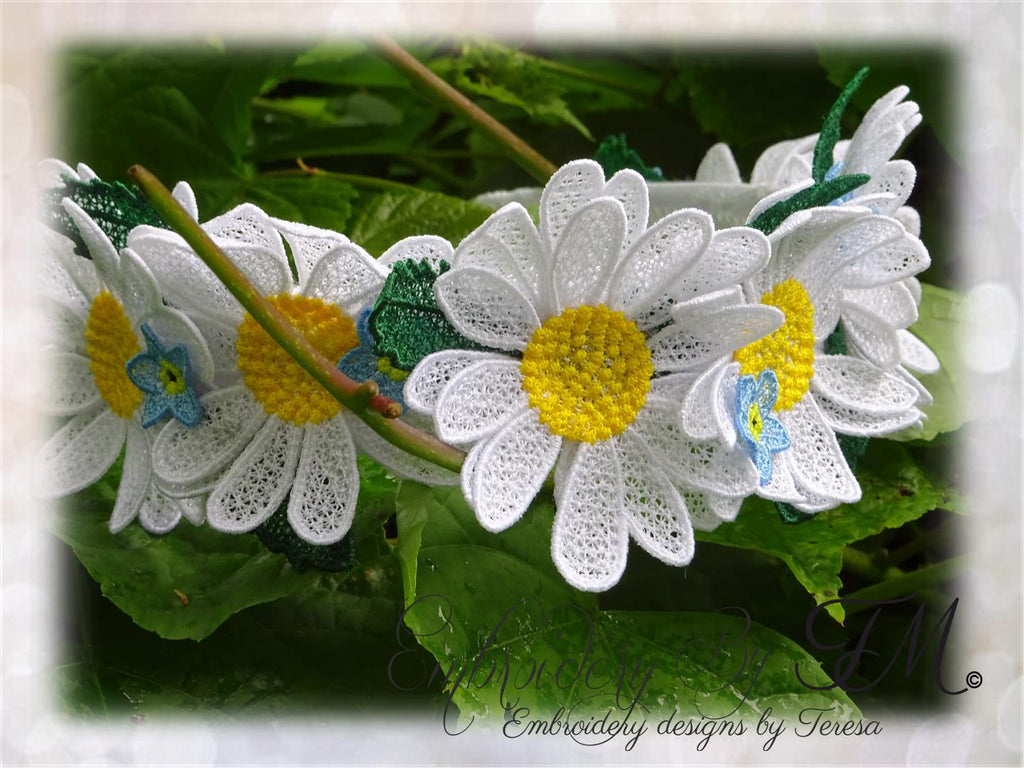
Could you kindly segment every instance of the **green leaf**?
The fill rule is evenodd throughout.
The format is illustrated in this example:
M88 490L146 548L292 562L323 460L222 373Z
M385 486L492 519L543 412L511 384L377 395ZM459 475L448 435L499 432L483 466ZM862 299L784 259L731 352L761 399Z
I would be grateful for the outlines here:
M550 541L553 506L549 498L540 498L517 524L498 535L484 531L455 489L415 489L407 484L399 493L399 508L422 507L430 520L422 531L414 598L405 622L438 661L452 699L463 717L457 729L447 710L445 724L451 733L466 726L470 717L499 718L503 712L520 719L549 718L561 707L572 708L574 716L627 708L636 699L635 719L647 718L652 731L658 719L673 714L748 717L770 705L777 714L814 706L834 707L854 717L857 709L842 691L811 692L796 679L794 665L808 684L829 685L817 662L786 637L749 621L740 613L600 611L594 595L574 591L556 571L550 557ZM567 669L557 684L552 679L561 664ZM620 670L625 678L617 701ZM716 653L721 641L726 653ZM536 670L548 670L542 679Z
M286 220L298 222L339 232L345 232L353 216L353 204L359 197L357 190L349 183L329 176L313 174L293 177L283 176L261 175L243 185L241 193L245 199L259 206L270 215Z
M723 525L710 532L697 532L697 539L735 547L755 550L781 559L819 604L836 598L840 594L843 551L846 546L890 528L896 528L937 508L951 509L958 501L958 496L941 482L929 476L919 465L911 451L890 441L873 440L857 472L862 491L861 501L818 513L808 520L797 525L788 525L780 520L771 503L755 497L748 499L735 522ZM826 609L839 622L843 622L844 612L841 604L833 604Z
M826 117L814 149L812 168L812 176L815 182L820 184L825 181L825 177L833 165L833 150L841 135L841 118L848 104L854 93L868 75L869 68L863 67L855 74L845 86Z
M493 211L479 204L437 193L423 191L411 187L406 190L366 195L359 200L360 208L351 225L348 236L373 255L378 256L400 239L415 235L434 235L443 237L456 244L481 224Z
M840 176L828 181L817 183L794 194L790 197L779 201L759 214L748 225L770 235L787 217L798 211L820 206L826 206L869 181L870 177L866 174L850 174Z
M599 145L593 157L603 168L605 175L609 177L620 170L627 169L635 170L648 180L655 181L665 181L664 177L660 169L648 167L637 152L628 146L625 134L607 136Z
M229 617L244 609L313 587L321 577L315 572L301 573L291 566L283 555L270 553L253 534L223 534L206 526L194 527L184 522L164 536L152 536L136 524L115 535L106 528L116 491L116 476L112 476L75 496L62 506L54 531L72 550L103 590L103 594L142 627L165 638L201 640L209 635ZM380 492L373 484L362 488L353 530L358 560L366 558L363 546L384 547L380 524L394 509L367 500Z
M898 440L931 440L940 434L955 431L963 425L966 417L964 400L967 389L967 374L957 352L960 324L960 305L963 299L959 293L923 283L918 321L909 330L930 347L940 361L941 369L936 374L916 376L933 397L934 402L923 410L927 417L922 427L903 431L891 437Z
M435 72L448 77L459 90L494 100L501 104L518 108L540 121L569 124L592 142L593 138L588 130L570 110L563 98L563 88L547 75L540 61L534 56L490 42L480 42L464 45L460 56L435 60L430 65Z
M96 222L118 251L126 246L129 232L136 226L145 225L170 229L140 192L117 182L110 183L97 179L87 182L81 182L66 178L61 185L44 191L44 214L48 225L75 242L75 252L86 258L92 258L73 220L60 203L65 198L69 198Z
M374 347L376 354L387 357L392 367L411 372L418 362L431 353L449 349L482 350L486 348L462 336L451 324L437 303L433 289L436 279L450 268L443 260L437 273L426 261L417 262L405 260L394 265L369 315L368 326L376 342Z

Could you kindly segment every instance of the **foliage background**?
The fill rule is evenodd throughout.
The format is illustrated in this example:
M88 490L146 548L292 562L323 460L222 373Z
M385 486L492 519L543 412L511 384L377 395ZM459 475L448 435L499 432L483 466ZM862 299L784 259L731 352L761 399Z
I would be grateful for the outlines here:
M494 596L478 591L509 557L527 569L504 575L527 585L551 575L546 539L551 516L543 501L504 539L481 537L459 500L394 482L365 463L354 571L339 576L297 572L250 536L230 537L186 526L158 540L135 527L115 538L105 531L116 475L67 503L55 531L65 542L68 605L63 626L64 660L57 675L68 710L114 720L185 710L228 720L246 715L358 706L434 708L446 699L438 684L400 692L386 678L404 598L414 589L440 588L466 610L466 654L495 621L488 611ZM406 234L441 234L456 242L488 213L467 199L483 191L535 183L460 119L428 100L369 48L355 42L289 50L236 48L213 42L200 49L76 48L64 54L65 160L86 162L106 180L123 180L126 167L140 162L168 182L187 179L197 193L202 221L242 201L255 202L273 215L343 231L375 255ZM523 54L487 41L427 40L408 48L557 164L595 153L597 139L622 132L644 160L671 179L692 177L703 154L716 140L729 142L745 175L768 144L816 132L838 90L861 64L873 71L843 120L848 137L871 101L898 83L907 83L926 118L901 152L919 168L913 199L934 264L922 279L940 287L925 297L920 333L955 370L947 345L956 302L948 225L957 148L950 126L950 59L943 50L923 48L895 56L883 50L690 51L551 47ZM806 643L802 626L809 610L836 593L899 596L916 590L925 605L944 611L958 555L953 514L960 505L950 453L960 419L952 404L957 384L946 372L928 383L939 399L932 421L943 433L903 444L875 440L860 471L866 500L798 526L782 526L768 506L752 501L737 523L708 536L687 569L669 569L633 547L624 581L600 599L601 612L629 611L629 621L670 624L741 604L781 648ZM936 705L936 691L924 661L910 677L896 676L854 699L861 710ZM866 625L866 611L827 626L836 651L815 656L828 665ZM879 648L896 648L916 603L875 627ZM424 641L402 660L430 666L445 650ZM454 544L475 555L473 562L439 561L436 553ZM297 157L326 172L310 176L296 165ZM489 702L459 699L467 711Z

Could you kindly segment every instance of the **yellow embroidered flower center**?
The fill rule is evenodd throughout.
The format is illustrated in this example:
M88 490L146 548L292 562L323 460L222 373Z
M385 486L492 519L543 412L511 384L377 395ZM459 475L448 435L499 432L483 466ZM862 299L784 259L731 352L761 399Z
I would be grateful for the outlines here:
M95 299L90 308L85 328L86 352L95 384L102 398L116 415L126 419L130 418L143 401L143 394L131 381L126 372L126 363L141 351L141 346L121 303L108 292L102 292Z
M523 390L528 394L530 405L538 410L540 420L556 434L573 440L590 443L607 439L622 432L633 422L645 402L653 372L650 352L641 331L621 313L600 305L573 308L547 320L534 333L526 348L520 367Z
M775 406L776 411L788 410L801 400L808 390L813 373L814 353L814 339L813 326L814 308L806 291L797 280L789 278L761 296L761 304L773 306L782 311L785 317L784 324L773 333L736 351L733 358L741 364L741 374L757 376L762 370L771 369L776 373L779 384L779 394Z
M239 367L243 374L245 384L267 412L295 425L320 423L339 414L342 406L317 382L247 314L238 328L237 349ZM268 299L291 324L300 331L316 350L335 363L346 353L358 345L358 338L354 322L337 307L319 299L289 294L279 294Z

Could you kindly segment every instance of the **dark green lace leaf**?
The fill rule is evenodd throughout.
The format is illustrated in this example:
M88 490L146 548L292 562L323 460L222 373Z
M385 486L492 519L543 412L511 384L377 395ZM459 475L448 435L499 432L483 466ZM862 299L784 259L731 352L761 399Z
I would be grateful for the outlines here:
M75 252L86 258L92 258L74 222L60 202L68 197L96 222L118 251L127 244L128 234L138 225L148 225L170 229L140 191L132 189L119 182L106 182L99 179L84 182L65 177L62 185L47 190L44 194L44 214L47 225L75 242Z
M594 155L594 160L600 164L608 177L623 169L631 169L636 171L649 181L664 181L664 176L660 168L653 168L646 165L637 152L629 147L625 134L614 134L607 137L600 143Z
M338 542L328 545L314 545L300 538L293 530L287 518L287 498L274 514L254 531L264 545L272 552L285 555L291 565L298 571L313 569L330 572L347 572L356 565L356 554L351 534L345 536Z
M794 194L785 200L781 200L759 214L749 225L767 235L774 231L787 217L798 211L829 204L868 182L871 178L866 174L849 174L824 182L815 184Z
M854 76L844 88L837 99L825 119L814 151L812 167L812 176L816 183L822 183L825 179L826 175L833 165L833 150L840 137L840 120L851 98L869 73L869 67L863 67Z
M405 260L395 264L369 316L369 328L375 340L375 351L379 356L387 357L393 367L410 372L420 360L431 353L447 349L461 349L482 350L486 348L462 336L448 321L435 299L433 288L435 280L450 268L443 260L437 273L426 261Z

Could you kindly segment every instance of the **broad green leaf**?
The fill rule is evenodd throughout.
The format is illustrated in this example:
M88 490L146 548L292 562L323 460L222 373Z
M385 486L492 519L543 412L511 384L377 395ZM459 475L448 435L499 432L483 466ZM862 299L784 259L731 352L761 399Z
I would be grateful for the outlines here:
M455 245L481 224L493 211L479 204L437 193L418 190L410 187L407 191L386 192L366 195L359 200L360 208L351 225L348 236L376 257L402 238L415 235L435 235L446 238Z
M436 657L452 701L462 714L461 724L456 725L453 711L446 709L445 724L450 733L468 726L472 718L549 719L561 706L580 716L611 710L620 717L636 699L635 720L647 718L650 728L671 714L748 717L770 705L776 713L789 713L810 706L832 706L853 717L857 711L847 696L839 691L814 692L800 684L793 670L798 663L803 680L816 685L830 684L817 662L786 637L749 621L740 613L600 611L595 596L573 590L554 569L550 554L552 502L541 498L516 525L497 536L482 529L456 489L416 490L406 485L399 493L399 507L425 507L429 521L422 531L414 598L405 618L419 642ZM561 664L565 671L553 678Z
M395 263L368 317L368 326L375 341L374 349L377 354L388 358L390 365L408 373L427 355L448 349L482 350L486 348L461 335L451 324L438 304L434 294L434 284L437 278L449 269L447 262L441 261L438 272L426 261L417 262L406 260Z
M378 126L392 126L400 123L403 115L386 100L371 94L358 92L348 96L326 97L298 96L286 98L266 98L255 100L254 105L257 109L272 114L279 114L304 120L311 124L329 127Z
M952 509L958 502L957 494L930 476L921 468L910 450L889 441L874 440L858 468L857 474L862 490L862 501L818 513L808 520L795 525L782 523L771 503L755 497L748 499L735 522L722 525L713 531L696 533L699 540L759 551L781 559L819 604L836 598L840 595L843 551L846 546L890 528L896 528L937 508ZM843 622L844 609L837 603L826 608L837 621Z
M253 534L223 534L206 526L194 527L185 521L165 536L151 536L135 523L114 536L107 527L116 487L116 475L71 498L62 506L55 523L55 533L69 545L108 598L140 626L168 639L204 639L230 616L249 607L293 594L318 584L321 576L314 572L301 573L290 566L283 555L270 553ZM380 524L393 509L366 501L381 492L371 485L361 489L359 512L353 525L357 559L363 562L365 544L381 539Z
M940 360L941 368L938 373L916 376L934 398L933 404L923 409L927 417L922 428L905 430L891 437L898 440L932 440L939 434L953 431L962 426L966 417L964 403L966 388L966 374L957 351L960 323L960 305L963 297L956 292L923 283L918 321L909 330L928 345Z
M587 138L593 140L591 133L570 110L562 96L563 88L547 75L540 61L534 56L490 42L479 42L464 45L458 57L436 59L430 65L435 72L452 80L457 89L526 111L528 115L541 121L564 123L573 127Z
M353 204L360 195L350 183L324 175L276 176L263 174L244 184L241 193L247 201L254 203L271 215L285 220L299 222L339 232L345 232L353 215Z
M379 87L409 89L409 84L399 71L362 43L352 41L321 43L299 55L288 72L288 79L366 88Z

